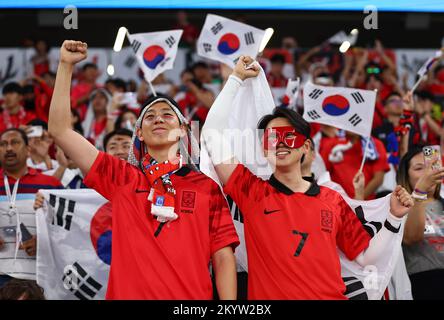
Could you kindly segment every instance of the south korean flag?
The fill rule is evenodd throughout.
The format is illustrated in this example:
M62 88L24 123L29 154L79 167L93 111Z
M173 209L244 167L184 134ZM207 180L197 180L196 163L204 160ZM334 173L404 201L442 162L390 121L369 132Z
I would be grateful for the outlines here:
M235 67L235 61L242 55L248 55L255 58L258 53L260 45L266 31L236 21L212 14L208 14L206 18L205 22L197 43L197 51L200 56L210 59L219 61L226 64L231 67Z
M149 82L153 80L160 74L166 70L172 69L176 56L180 39L183 32L182 30L171 30L166 31L146 33L128 34L128 37L140 67L143 71L145 79Z
M304 104L304 119L310 122L314 122L329 125L355 133L365 137L370 136L374 112L376 97L376 91L362 90L352 88L332 87L319 86L309 82L305 85L303 98Z

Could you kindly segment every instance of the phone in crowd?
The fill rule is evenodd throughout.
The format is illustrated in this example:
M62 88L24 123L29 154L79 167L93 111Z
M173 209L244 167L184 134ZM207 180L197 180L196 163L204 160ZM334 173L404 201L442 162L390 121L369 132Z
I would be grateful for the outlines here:
M24 242L30 240L32 237L32 235L23 223L21 223L20 226L20 228L22 236L22 242Z
M432 168L433 170L437 170L441 168L442 166L442 161L440 147L439 145L433 145L431 146L427 146L423 147L423 152L425 160L425 165L428 166L431 162L432 164Z
M28 131L27 135L29 138L36 137L41 137L43 134L43 127L41 126L31 126L29 132Z

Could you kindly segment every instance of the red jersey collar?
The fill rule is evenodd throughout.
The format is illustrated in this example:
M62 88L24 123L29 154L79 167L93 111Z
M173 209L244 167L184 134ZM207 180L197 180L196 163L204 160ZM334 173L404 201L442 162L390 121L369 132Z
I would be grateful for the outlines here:
M270 178L268 181L270 185L280 192L286 194L286 195L290 195L294 194L294 192L282 183L275 178L272 174ZM317 196L320 192L320 188L317 184L315 180L313 180L309 188L304 194L308 196Z
M28 175L34 176L38 174L39 173L36 169L28 167L27 168L27 174L26 172L25 176ZM2 169L0 169L0 174L3 175L5 174L5 171Z

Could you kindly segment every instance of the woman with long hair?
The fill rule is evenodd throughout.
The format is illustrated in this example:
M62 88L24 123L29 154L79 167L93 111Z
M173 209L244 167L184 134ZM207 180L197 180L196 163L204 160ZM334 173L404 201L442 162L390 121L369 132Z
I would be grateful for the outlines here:
M444 169L432 170L432 163L426 166L422 146L414 146L404 156L400 162L397 175L397 183L404 187L408 192L412 192L415 199L415 204L409 211L405 227L403 239L403 250L407 271L411 280L413 299L444 299L444 215L443 211L444 201L440 196L441 183L444 176Z

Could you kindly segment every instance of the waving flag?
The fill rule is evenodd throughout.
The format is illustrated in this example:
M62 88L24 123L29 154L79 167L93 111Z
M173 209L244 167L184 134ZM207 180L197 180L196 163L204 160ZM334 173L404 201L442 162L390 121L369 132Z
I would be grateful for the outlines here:
M45 203L42 209L38 209L36 216L38 246L37 255L37 283L43 288L47 299L78 300L97 300L104 299L106 293L111 256L111 204L92 189L79 189L77 190L41 190L45 198Z
M140 67L143 71L146 80L150 82L157 77L160 73L173 68L174 61L176 57L179 42L183 31L181 30L168 30L170 31L165 31L146 33L129 34L128 36Z
M300 85L300 78L295 79L297 80L293 80L289 79L287 85L285 92L285 94L282 99L282 104L289 108L294 109L295 109L296 105L296 101L298 96Z
M208 14L206 18L205 22L197 43L197 51L200 56L210 59L219 61L226 64L231 67L235 66L235 61L242 55L248 55L255 58L258 53L261 42L266 31L239 22L216 15Z
M304 88L304 119L310 122L315 122L325 124L356 133L362 136L369 136L371 132L373 118L376 98L376 91L362 90L350 88L332 87L319 86L308 82Z
M428 72L435 62L436 62L440 59L442 55L442 51L441 50L436 52L434 56L429 58L421 67L417 72L418 76L422 77L428 73Z

